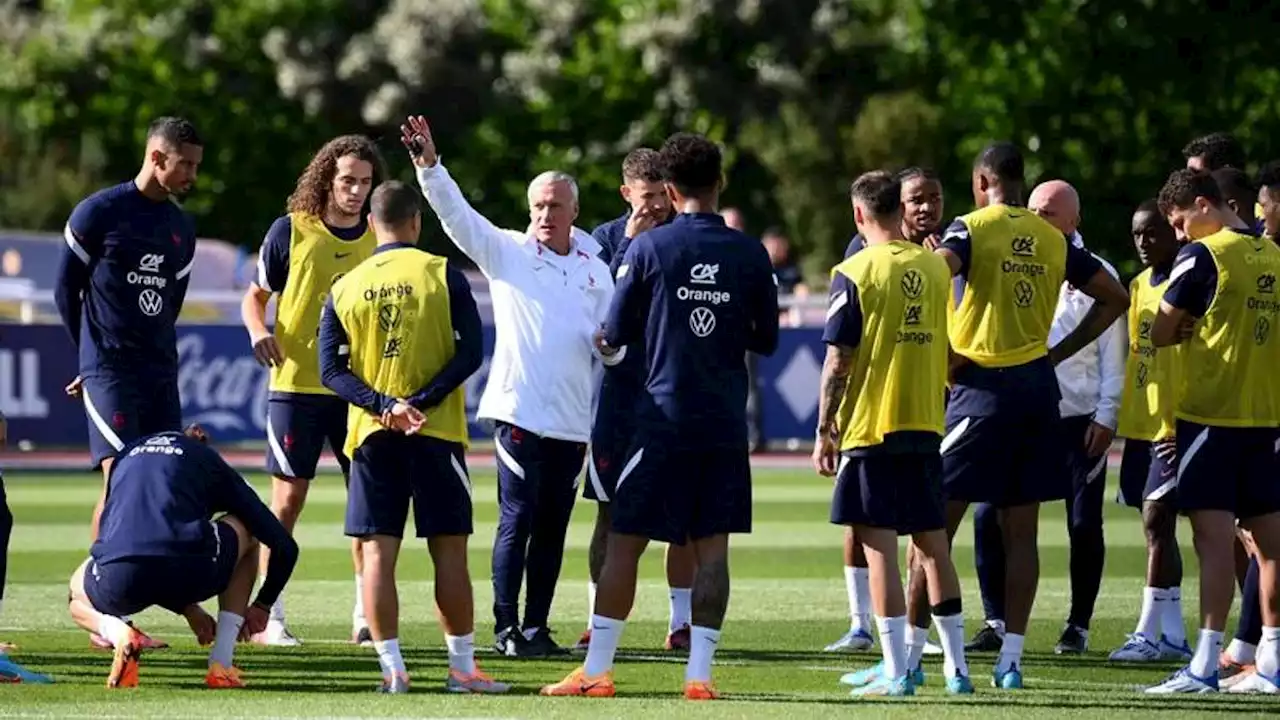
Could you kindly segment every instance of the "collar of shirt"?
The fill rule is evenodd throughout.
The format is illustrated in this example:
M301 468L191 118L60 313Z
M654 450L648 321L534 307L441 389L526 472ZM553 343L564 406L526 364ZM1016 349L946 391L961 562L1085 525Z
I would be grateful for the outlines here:
M571 231L571 241L569 253L565 257L571 257L575 255L588 255L592 257L597 257L603 248L596 239L589 233L574 225ZM557 254L545 248L542 243L538 241L534 235L532 225L522 237L514 231L506 231L512 236L524 241L525 246L536 256L544 257L549 256L556 256Z
M417 245L407 242L394 242L380 245L376 247L373 254L377 254L386 251L400 249L414 248Z
M678 213L672 221L672 224L707 224L712 225L725 226L724 218L719 213Z
M1074 246L1079 249L1086 249L1081 234L1077 231L1073 231L1068 238L1072 244Z

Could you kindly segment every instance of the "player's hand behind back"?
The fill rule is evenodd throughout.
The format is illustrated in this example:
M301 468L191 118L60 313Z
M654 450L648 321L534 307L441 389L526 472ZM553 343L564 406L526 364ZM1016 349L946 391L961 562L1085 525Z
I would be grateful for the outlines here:
M78 398L81 396L83 383L82 377L78 375L64 388L67 395L73 398Z
M423 116L408 116L406 124L401 124L402 141L409 153L412 161L417 167L426 168L435 166L438 161L438 155L429 126Z
M402 400L397 400L393 406L382 414L380 421L383 426L406 435L416 434L426 423L426 417L421 411Z

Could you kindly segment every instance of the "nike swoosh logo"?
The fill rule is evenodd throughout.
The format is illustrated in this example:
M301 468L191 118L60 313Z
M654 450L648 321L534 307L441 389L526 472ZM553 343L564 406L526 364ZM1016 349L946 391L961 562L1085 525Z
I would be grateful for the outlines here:
M593 624L592 629L594 631L596 630L603 631L608 629L606 627L598 626L594 626Z
M375 263L375 267L381 267L387 264L392 261L390 259Z
M351 255L350 251L349 253L335 253L335 259L340 259L345 258Z

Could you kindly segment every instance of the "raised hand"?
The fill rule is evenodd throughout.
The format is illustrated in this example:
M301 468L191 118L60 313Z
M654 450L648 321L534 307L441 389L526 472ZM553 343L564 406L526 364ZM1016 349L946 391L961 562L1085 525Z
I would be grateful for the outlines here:
M402 136L401 140L409 152L411 159L417 167L424 168L433 167L438 161L438 154L427 122L422 115L409 116L406 123L400 126Z

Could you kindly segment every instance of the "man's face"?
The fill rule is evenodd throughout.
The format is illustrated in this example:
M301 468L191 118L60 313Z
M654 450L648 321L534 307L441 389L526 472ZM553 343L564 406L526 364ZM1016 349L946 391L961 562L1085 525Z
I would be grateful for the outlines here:
M359 215L372 188L374 168L372 164L353 155L345 155L337 160L335 173L330 192L330 209L342 215L349 216Z
M172 195L181 196L189 192L198 176L198 169L203 157L203 147L184 143L179 149L165 148L155 148L152 153L152 158L155 169L155 177L160 186Z
M941 224L943 209L943 200L942 187L937 181L921 177L915 177L902 184L901 192L904 214L904 223L911 234L918 237L936 232Z
M1172 208L1167 217L1169 224L1173 229L1178 242L1195 241L1214 233L1221 229L1221 224L1213 218L1213 205L1203 197L1197 197L1192 205L1186 208Z
M745 222L741 212L733 209L723 211L722 216L727 227L731 228L740 232L745 231Z
M1199 172L1209 171L1205 157L1202 155L1187 157L1186 164L1187 169Z
M1270 187L1264 186L1259 189L1258 202L1261 207L1264 226L1266 235L1272 238L1280 238L1280 187Z
M1041 194L1033 193L1028 205L1031 210L1055 227L1065 235L1070 235L1077 229L1078 221L1078 216L1065 197L1059 194Z
M1174 231L1166 221L1155 212L1139 211L1133 215L1131 222L1131 232L1135 249L1144 267L1164 266L1173 262L1179 247Z
M774 234L770 234L762 238L762 242L768 254L772 264L776 267L783 265L787 262L789 253L789 241L785 236Z
M537 240L544 243L568 239L578 212L578 207L571 188L567 182L546 182L531 189L528 196L532 229Z
M642 179L629 179L621 188L622 196L629 206L632 213L636 213L647 207L656 217L666 219L671 213L671 202L662 182L649 182Z

